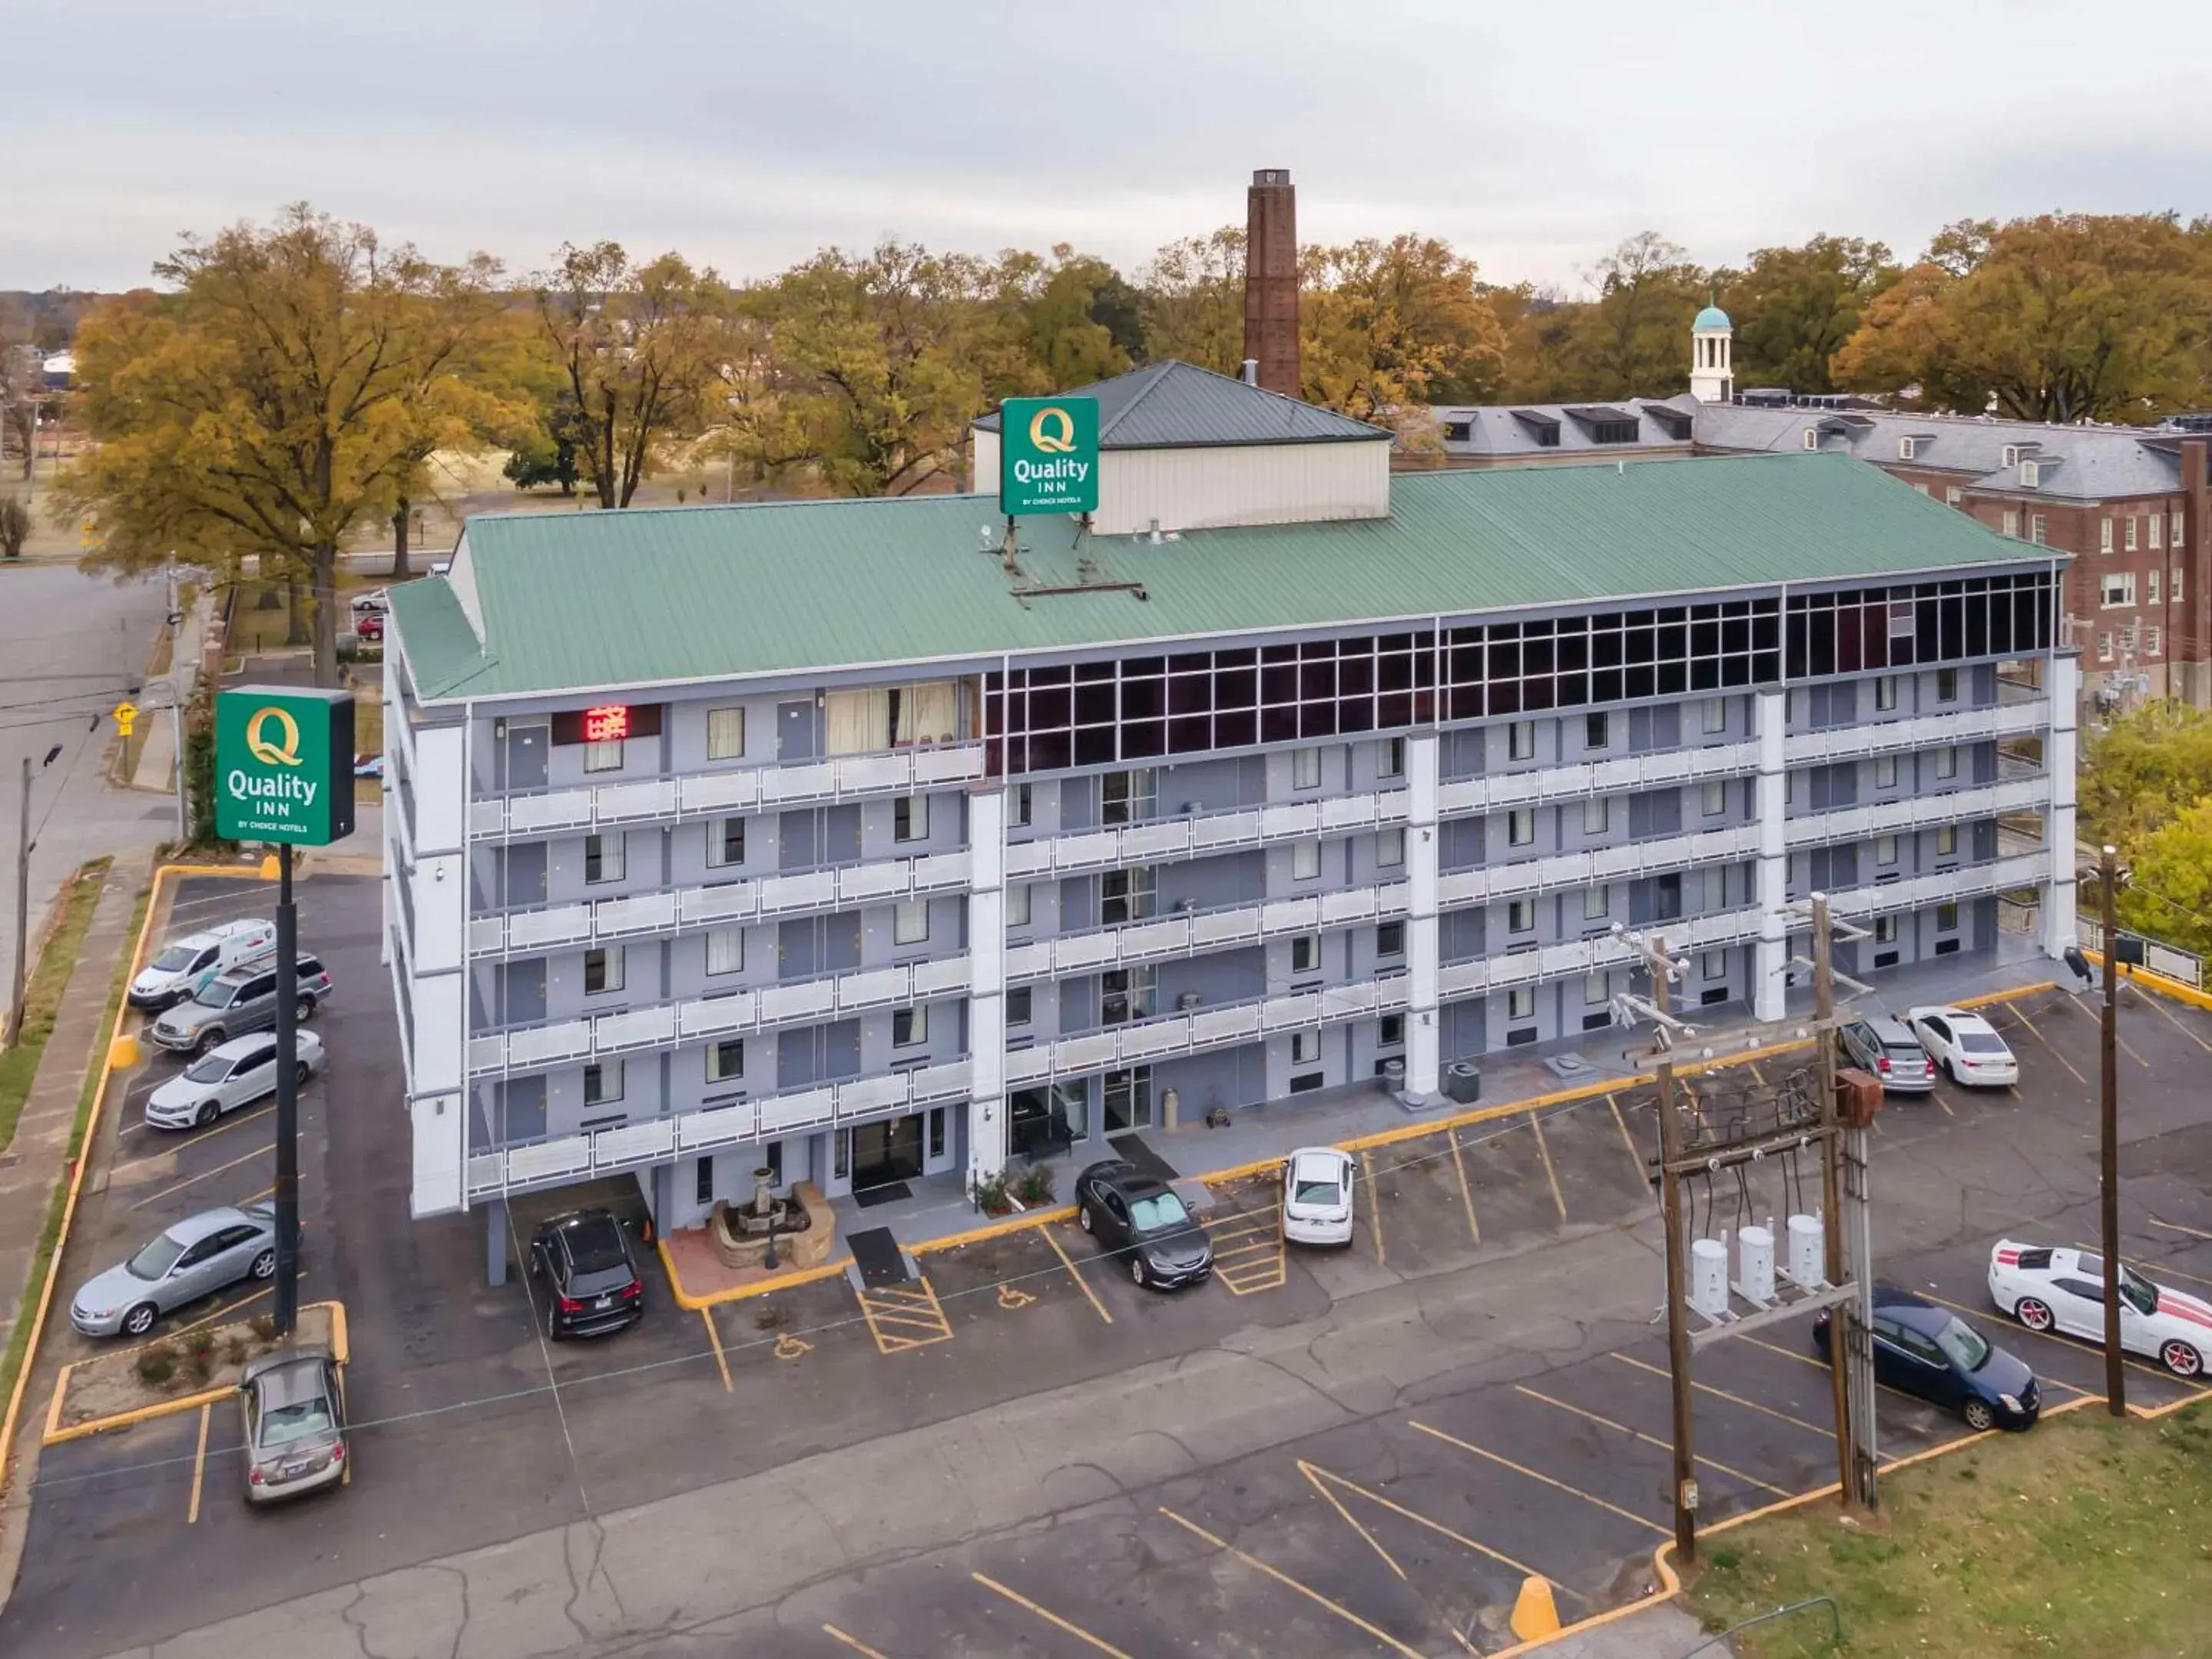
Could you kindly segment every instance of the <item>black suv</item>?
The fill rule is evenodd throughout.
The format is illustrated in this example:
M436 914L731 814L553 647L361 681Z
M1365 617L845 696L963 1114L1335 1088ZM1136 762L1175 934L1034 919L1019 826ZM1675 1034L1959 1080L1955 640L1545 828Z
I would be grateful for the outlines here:
M643 1284L635 1265L624 1229L613 1213L601 1208L566 1212L543 1222L533 1234L529 1252L529 1271L544 1281L549 1294L546 1329L552 1339L603 1334L625 1328L643 1317Z
M1209 1237L1168 1185L1125 1160L1108 1160L1086 1167L1076 1180L1075 1196L1081 1226L1125 1261L1133 1279L1139 1285L1168 1290L1206 1279L1213 1267Z

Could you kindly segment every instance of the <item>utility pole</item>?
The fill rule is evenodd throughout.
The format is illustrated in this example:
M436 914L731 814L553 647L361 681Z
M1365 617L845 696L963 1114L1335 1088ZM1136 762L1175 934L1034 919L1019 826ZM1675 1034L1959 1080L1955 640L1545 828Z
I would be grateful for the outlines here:
M1814 983L1818 1102L1822 1126L1829 1132L1822 1149L1824 1276L1832 1285L1845 1283L1836 1096L1835 990L1828 902L1824 893L1811 896L1811 937ZM1860 1334L1845 1304L1838 1304L1831 1316L1830 1360L1841 1496L1849 1504L1857 1492L1847 1368Z
M276 1012L276 1103L274 1190L276 1269L273 1314L278 1334L289 1337L295 1328L297 1308L298 1194L296 1046L299 985L296 957L296 913L293 895L293 847L288 841L277 846L280 882L276 945L279 988Z
M14 937L10 1000L3 1038L0 1036L0 1050L13 1048L20 1037L24 1012L27 970L27 900L30 843L30 798L33 773L31 759L27 754L21 760L19 833L15 873L15 926Z
M1662 1208L1666 1231L1665 1279L1672 1416L1674 1531L1678 1559L1686 1565L1695 1560L1698 1497L1693 1439L1692 1353L1685 1307L1686 1297L1685 1253L1686 1239L1677 1163L1680 1156L1674 1066L1669 1057L1657 1066L1656 1102L1662 1172ZM1654 940L1651 957L1652 1000L1662 1017L1670 1012L1669 974L1663 940Z
M2106 1389L2108 1413L2117 1419L2126 1415L2124 1371L2120 1329L2117 1103L2117 997L2118 943L2116 912L2117 848L2110 844L2102 847L2100 865L2100 910L2103 932L2103 1004L2100 1022L2100 1193Z
M180 698L185 678L179 658L182 615L179 606L179 589L173 553L167 565L167 606L166 614L171 638L169 708L175 781L177 847L183 848L189 841L186 769L181 726Z

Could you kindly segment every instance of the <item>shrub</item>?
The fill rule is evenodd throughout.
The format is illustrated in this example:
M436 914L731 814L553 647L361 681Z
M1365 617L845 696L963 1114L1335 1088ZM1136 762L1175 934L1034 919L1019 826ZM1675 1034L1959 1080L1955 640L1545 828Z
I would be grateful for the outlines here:
M255 1337L264 1342L272 1340L276 1334L276 1324L273 1315L264 1313L254 1316L249 1322L249 1328Z
M1050 1204L1054 1198L1054 1182L1052 1171L1047 1165L1033 1165L1023 1174L1015 1187L1015 1192L1024 1205L1035 1207Z
M136 1364L137 1373L142 1381L152 1386L160 1387L167 1384L175 1374L176 1361L173 1351L167 1343L148 1347L140 1355Z
M980 1210L987 1215L1000 1216L1011 1212L1012 1207L1007 1177L1001 1173L975 1181L973 1188L974 1200Z
M0 498L0 556L12 560L19 558L33 526L31 514L22 502L11 494Z
M247 1356L248 1352L247 1344L242 1337L234 1334L227 1340L224 1347L224 1356L226 1363L234 1365L242 1364Z

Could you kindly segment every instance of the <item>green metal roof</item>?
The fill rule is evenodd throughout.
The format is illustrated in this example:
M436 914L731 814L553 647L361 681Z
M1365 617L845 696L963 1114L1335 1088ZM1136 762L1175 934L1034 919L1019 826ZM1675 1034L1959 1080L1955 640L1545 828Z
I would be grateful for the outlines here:
M472 583L485 635L481 647L448 580L431 579L394 589L392 612L419 695L427 700L574 692L752 674L951 659L1813 581L1909 574L2063 556L2023 546L1847 455L1812 453L1394 476L1389 519L1192 531L1156 546L1126 536L1094 538L1079 550L1071 519L1024 520L1020 576L1011 578L978 532L1000 526L994 497L939 496L480 517L469 521L452 580ZM1144 589L1019 596L1019 587L1138 582Z

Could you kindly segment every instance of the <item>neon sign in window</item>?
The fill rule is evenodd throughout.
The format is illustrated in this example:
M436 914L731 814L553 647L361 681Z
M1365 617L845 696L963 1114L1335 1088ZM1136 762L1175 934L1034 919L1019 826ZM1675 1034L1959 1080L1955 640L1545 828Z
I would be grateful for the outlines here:
M630 710L627 706L611 705L586 709L583 716L583 738L588 743L622 741L631 734Z

